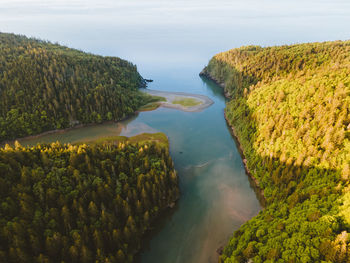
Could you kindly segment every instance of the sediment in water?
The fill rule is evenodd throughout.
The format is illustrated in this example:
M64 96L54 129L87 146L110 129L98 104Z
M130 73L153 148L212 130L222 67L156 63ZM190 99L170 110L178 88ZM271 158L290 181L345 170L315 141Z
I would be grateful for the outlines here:
M252 174L248 165L247 160L244 153L244 149L242 145L239 140L239 138L234 126L230 125L230 124L225 113L224 112L224 116L227 124L230 128L230 132L236 143L238 149L241 156L244 167L250 183L256 194L259 201L263 208L264 207L266 206L266 200L264 194L264 192L262 188L260 188L259 182ZM205 70L207 69L203 69L200 73L199 75L208 79L212 81L217 85L223 88L224 94L227 99L231 99L227 92L225 92L225 83L222 83L215 79L210 73Z

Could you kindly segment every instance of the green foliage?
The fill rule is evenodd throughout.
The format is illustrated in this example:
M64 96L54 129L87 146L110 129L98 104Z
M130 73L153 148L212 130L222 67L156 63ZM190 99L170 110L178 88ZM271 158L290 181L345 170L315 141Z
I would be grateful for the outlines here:
M97 123L107 120L119 120L131 114L141 106L153 100L138 89L146 84L137 71L136 66L124 60L114 57L104 57L86 53L48 42L11 34L0 33L0 141L36 134L44 131L69 127L79 123Z
M197 100L193 98L183 98L181 99L176 99L172 101L173 104L177 104L187 107L191 107L196 106L202 103L200 102L202 101Z
M137 110L142 111L151 111L156 109L160 106L160 102L162 101L166 101L166 98L159 96L153 96L146 93L145 96L144 102L148 104L146 104L142 106Z
M160 103L158 102L151 102L153 103L149 103L139 108L138 110L143 112L146 111L151 111L155 110L160 107Z
M118 263L133 262L133 256L138 251L143 233L150 228L151 221L162 211L177 199L179 193L176 174L166 144L158 144L155 138L164 139L160 134L151 137L144 134L134 139L119 138L118 141L111 139L103 143L75 144L77 145L53 143L49 145L39 145L29 148L25 148L16 143L15 147L6 146L0 150L0 262L114 262Z
M350 228L348 212L349 198L348 191L350 168L350 41L338 41L263 48L254 46L238 48L214 56L203 72L224 86L225 92L232 99L228 102L225 113L228 123L233 127L242 146L249 170L256 181L267 203L266 208L255 217L243 225L234 235L225 249L221 262L245 262L251 259L255 262L350 262L350 248L348 234Z
M120 142L125 143L130 143L134 144L136 143L141 144L156 143L161 146L164 147L169 147L169 144L167 136L163 133L159 132L161 133L144 133L130 137L122 136L115 136L100 138L96 140L88 141L81 141L79 142L80 144L85 143L91 145L95 144L108 143Z

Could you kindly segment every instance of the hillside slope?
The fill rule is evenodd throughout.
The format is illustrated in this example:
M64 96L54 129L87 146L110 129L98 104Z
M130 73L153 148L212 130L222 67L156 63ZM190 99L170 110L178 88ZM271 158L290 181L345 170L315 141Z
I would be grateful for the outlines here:
M102 262L120 263L133 262L133 256L139 249L143 233L149 229L152 221L178 198L179 193L176 174L168 149L168 142L165 134L143 134L130 138L120 137L84 144L63 144L55 143L27 148L20 146L0 148L0 262L83 262L87 263Z
M147 102L149 97L138 91L138 88L144 86L144 81L137 71L136 66L124 60L114 57L104 57L86 53L55 44L12 34L0 33L0 141L36 134L44 131L69 127L79 123L87 123L100 122L106 120L119 120L132 113Z
M243 148L248 168L264 195L267 205L265 209L235 232L221 257L221 262L246 262L250 260L254 262L350 262L349 234L350 230L350 188L349 184L350 166L350 41L303 44L263 48L258 46L243 47L218 54L212 58L202 74L214 80L225 88L225 92L231 99L227 104L225 112L227 121L231 125Z

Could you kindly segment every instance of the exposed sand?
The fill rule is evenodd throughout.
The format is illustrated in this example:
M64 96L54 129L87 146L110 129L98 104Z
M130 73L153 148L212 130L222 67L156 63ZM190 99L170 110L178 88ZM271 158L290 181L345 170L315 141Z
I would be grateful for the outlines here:
M186 93L182 92L175 92L159 91L155 90L143 89L142 91L147 93L151 95L164 97L168 101L164 102L164 101L160 102L160 106L170 108L176 109L188 112L198 112L203 110L208 107L214 103L209 97L203 95ZM199 102L199 104L194 106L185 106L178 104L173 104L173 101L178 100L187 99L185 98L190 98L195 100Z

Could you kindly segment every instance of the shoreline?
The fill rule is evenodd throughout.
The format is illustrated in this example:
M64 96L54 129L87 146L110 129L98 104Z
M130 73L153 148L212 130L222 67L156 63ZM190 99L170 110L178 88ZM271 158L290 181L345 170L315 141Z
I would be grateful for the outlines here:
M145 89L140 89L141 92L145 92L151 95L166 97L166 98L172 96L178 98L192 98L196 100L202 102L198 105L190 107L186 107L179 104L173 104L170 102L160 102L158 105L167 108L171 108L181 110L187 112L200 112L214 103L209 97L203 95L186 93L182 92L172 92L160 91ZM70 131L76 129L103 124L107 124L118 123L122 121L126 120L135 116L140 112L142 112L145 110L136 110L135 112L119 120L105 121L101 123L89 123L85 124L81 123L73 126L61 129L57 129L45 131L38 134L21 137L10 140L0 141L0 147L4 147L7 144L13 144L17 141L27 140L39 138L48 135L57 133L58 134L62 134ZM149 110L151 111L157 108Z
M51 130L43 132L38 134L26 136L24 137L16 138L12 140L8 140L0 142L0 147L4 147L7 144L12 144L17 141L21 140L34 139L43 136L56 133L62 133L78 128L82 128L88 126L94 125L96 123L91 123L89 124L78 124L72 127L67 127L69 128Z
M225 83L221 83L206 71L206 68L204 68L199 74L199 76L202 76L207 78L208 79L213 81L217 85L224 89L225 87ZM225 96L226 98L226 95Z
M212 76L206 71L206 68L204 68L199 74L199 76L206 78L212 81L217 85L223 89L224 97L225 95L226 99L230 99L229 93L225 91L225 87L226 87L224 82L220 82Z
M242 159L242 162L244 166L245 171L250 183L256 194L257 197L263 209L266 207L266 200L264 194L264 189L260 188L258 180L251 173L247 163L247 160L244 153L244 149L238 138L237 133L235 129L235 127L230 125L226 116L226 114L224 111L224 117L227 125L230 129L230 132L236 144ZM225 84L224 83L220 83L213 77L204 69L200 73L199 75L208 79L212 81L217 85L224 89L225 88ZM226 92L224 90L224 94L227 99L231 99L230 98Z
M183 92L176 92L160 91L156 90L144 89L145 90L141 90L141 91L154 96L158 96L163 97L167 100L166 102L162 101L158 102L161 107L176 109L181 110L187 112L199 112L207 108L215 102L208 97L204 95L187 93ZM178 99L193 99L199 102L200 104L193 106L185 106L178 104L174 104L171 102Z
M244 149L241 144L237 135L237 133L234 127L230 125L226 116L226 113L224 113L224 117L226 121L226 123L230 128L230 132L236 144L242 159L242 162L244 166L245 171L248 177L250 183L253 188L262 207L265 208L266 206L266 200L264 194L264 190L260 188L258 180L251 173L247 163L247 160L244 154Z
M80 123L68 128L58 129L46 131L38 134L17 138L0 142L0 148L5 146L7 144L13 144L17 141L27 140L34 139L44 136L57 133L58 134L62 134L76 129L99 125L103 124L107 124L118 123L127 119L131 118L139 113L140 112L136 111L134 113L122 119L118 120L102 121L104 122L98 123L90 123L84 124Z

